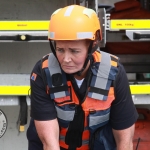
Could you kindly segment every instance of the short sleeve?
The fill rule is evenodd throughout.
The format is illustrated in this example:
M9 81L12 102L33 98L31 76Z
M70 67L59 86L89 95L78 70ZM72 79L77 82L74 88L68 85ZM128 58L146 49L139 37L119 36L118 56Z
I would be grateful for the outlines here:
M120 130L128 128L133 125L136 121L138 117L138 112L137 114L136 108L133 102L130 90L128 81L125 70L123 66L124 65L119 64L119 71L117 76L116 79L114 87L115 87L115 99L112 104L110 114L110 122L112 126L113 129Z
M49 95L46 92L45 86L42 78L41 71L40 66L41 68L41 61L38 61L34 67L31 73L30 83L31 87L31 117L36 120L42 121L51 120L56 118L56 112L53 100L51 100Z

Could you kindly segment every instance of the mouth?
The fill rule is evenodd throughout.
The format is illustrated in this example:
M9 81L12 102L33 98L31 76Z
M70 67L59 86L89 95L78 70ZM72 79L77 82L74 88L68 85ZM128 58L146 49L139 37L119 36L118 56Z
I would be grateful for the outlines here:
M66 68L70 68L70 69L74 67L74 66L63 65L62 67Z
M66 67L70 67L70 68L74 66L63 66Z

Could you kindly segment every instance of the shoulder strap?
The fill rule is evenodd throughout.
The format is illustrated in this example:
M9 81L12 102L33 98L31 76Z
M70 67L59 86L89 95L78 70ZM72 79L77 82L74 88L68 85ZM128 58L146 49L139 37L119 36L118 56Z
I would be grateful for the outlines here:
M47 59L48 61L49 54L48 54L42 58L41 61L41 67L40 68L41 72L41 76L44 83L45 89L47 91L47 95L49 92L48 93L49 88L48 90L48 84L47 79L45 74L44 67L47 67L42 65L44 64L44 63ZM48 68L48 63L47 66Z
M48 85L50 89L50 96L52 99L59 98L66 96L70 96L70 94L68 90L69 86L68 87L66 75L62 69L61 68L59 63L58 62L58 61L52 53L49 55L48 62L48 68L45 69L45 71L47 79Z
M107 53L100 51L100 54L99 52L95 52L95 54L93 55L95 62L93 64L91 69L93 74L90 86L90 89L88 95L89 97L102 100L106 100L108 96L109 90L112 84L112 81L114 81L116 77L116 75L118 71L118 58L115 56L108 53Z

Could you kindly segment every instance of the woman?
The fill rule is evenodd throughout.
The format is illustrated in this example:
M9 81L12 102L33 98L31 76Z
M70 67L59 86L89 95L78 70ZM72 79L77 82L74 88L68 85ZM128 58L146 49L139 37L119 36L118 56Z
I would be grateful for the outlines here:
M134 133L134 124L138 116L134 105L132 99L125 71L123 67L119 62L118 57L98 50L98 46L99 42L102 38L99 20L95 12L91 9L76 5L72 5L61 9L56 10L51 16L49 30L49 39L52 52L44 57L42 61L38 61L31 74L31 122L27 134L29 142L29 150L67 150L115 150L133 150L132 138ZM53 40L55 44L51 44Z

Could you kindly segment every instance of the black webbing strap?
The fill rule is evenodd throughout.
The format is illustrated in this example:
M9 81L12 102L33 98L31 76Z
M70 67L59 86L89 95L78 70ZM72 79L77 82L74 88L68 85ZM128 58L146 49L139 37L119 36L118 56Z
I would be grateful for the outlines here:
M137 142L136 149L134 150L138 150L138 148L141 138L139 137Z
M19 96L20 110L18 119L17 124L20 126L18 127L26 125L27 124L27 120L28 112L27 114L28 110L26 98L26 96ZM20 129L19 130L20 132Z
M84 129L84 122L85 116L81 106L79 105L76 107L75 114L73 121L71 121L67 132L66 134L65 141L66 144L70 146L69 147L68 150L76 150L77 147L81 147L82 145L82 136Z
M89 145L90 150L94 150L94 144L95 140L99 135L104 126L100 127L91 135L93 136L90 136Z
M50 47L52 51L56 58L57 58L56 55L55 46L56 48L56 43L54 41L54 45L53 45L51 40L49 40Z
M91 92L103 95L108 96L109 90L100 89L96 87L90 87L89 93L90 92Z
M118 59L110 55L112 61L118 62Z
M64 85L62 86L54 87L50 88L50 92L51 94L64 91L68 91L68 85Z
M20 115L21 113L20 120L20 125L24 125L27 124L27 109L28 111L27 106L26 96L21 96L19 97L20 105Z
M111 61L113 61L117 63L117 67L119 64L119 57L118 59L113 56L110 55Z

